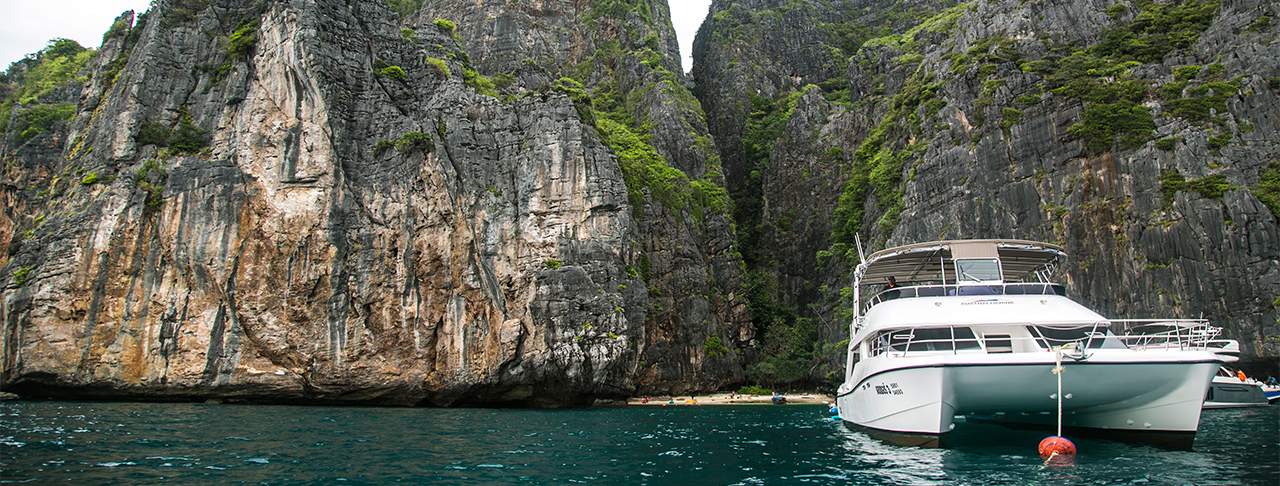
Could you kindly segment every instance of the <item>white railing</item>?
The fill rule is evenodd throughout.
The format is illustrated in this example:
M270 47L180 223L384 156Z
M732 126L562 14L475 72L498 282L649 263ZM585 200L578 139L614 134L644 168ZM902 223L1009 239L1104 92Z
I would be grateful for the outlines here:
M929 297L956 296L1005 295L1055 295L1066 296L1065 288L1062 284L1044 283L991 283L989 284L977 284L917 285L887 289L878 293L868 300L863 309L864 311L878 304L886 301L906 298Z
M1156 350L1170 350L1215 349L1210 345L1221 332L1222 328L1211 326L1206 319L1111 319L1111 329L1117 338L1133 349Z
M1221 330L1202 319L1118 319L1079 324L1039 323L1006 323L1000 325L1026 330L1020 334L987 334L979 338L972 330L985 326L955 325L921 328L904 328L884 330L876 334L869 343L868 356L877 356L888 353L896 358L922 353L936 354L940 353L983 352L991 353L989 346L996 342L1008 342L1009 352L1036 352L1072 344L1080 351L1096 349L1167 350L1218 349L1214 346L1222 340L1214 340Z

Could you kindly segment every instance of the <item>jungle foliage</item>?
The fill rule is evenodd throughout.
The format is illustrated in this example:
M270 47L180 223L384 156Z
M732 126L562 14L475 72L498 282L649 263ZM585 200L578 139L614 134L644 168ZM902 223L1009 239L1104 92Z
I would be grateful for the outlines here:
M134 141L139 145L155 145L159 147L167 147L174 153L197 154L210 144L210 131L202 129L192 124L188 117L184 117L184 119L171 128L154 122L144 122L139 129Z
M1132 149L1150 140L1155 126L1150 110L1141 105L1150 99L1149 81L1131 76L1130 69L1144 63L1158 62L1174 50L1191 47L1220 11L1218 1L1201 3L1196 0L1185 0L1163 4L1143 0L1136 3L1139 13L1131 20L1106 30L1098 43L1086 49L1074 49L1060 44L1042 59L1022 64L1022 71L1043 75L1046 90L1085 101L1085 112L1082 121L1069 128L1070 134L1084 142L1091 153L1098 154L1115 149ZM1193 81L1200 66L1183 67L1176 71L1175 82L1159 88L1158 96L1172 114L1197 122L1208 122L1211 109L1225 110L1224 99L1239 90L1239 86L1212 79L1203 84Z
M229 37L228 45L226 50L229 56L234 59L243 59L247 57L255 46L257 42L258 32L260 25L260 20L256 19L251 21L244 20Z
M401 19L403 19L417 12L423 3L423 0L387 0L387 4L396 12Z
M1253 192L1256 197L1270 210L1274 217L1280 218L1280 162L1276 161L1272 161L1268 166L1267 170L1261 174L1259 183Z
M61 122L70 120L75 115L76 107L74 103L58 101L50 98L60 88L72 87L84 81L78 75L88 60L92 58L94 51L86 49L73 40L60 38L51 40L46 47L32 57L13 64L3 77L15 83L10 88L0 92L5 94L0 103L0 133L14 132L12 141L14 147L22 145Z
M163 188L167 179L167 171L161 167L159 161L153 159L146 162L135 173L136 187L146 193L145 200L145 206L150 211L158 209L163 202Z
M20 146L31 140L40 134L52 128L56 123L74 118L76 106L71 103L57 103L55 104L39 104L20 111L13 119L13 129L14 133L13 142L14 147Z
M1204 198L1221 199L1225 192L1238 189L1239 188L1228 183L1225 175L1217 174L1201 178L1189 180L1176 170L1170 169L1161 172L1159 179L1163 206L1167 208L1171 206L1177 191L1194 191Z

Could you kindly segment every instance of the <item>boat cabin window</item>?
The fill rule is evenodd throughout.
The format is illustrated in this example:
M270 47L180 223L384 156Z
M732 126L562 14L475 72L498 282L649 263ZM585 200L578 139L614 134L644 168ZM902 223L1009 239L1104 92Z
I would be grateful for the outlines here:
M895 352L952 351L974 349L982 349L971 329L967 327L914 329L903 329L883 332L878 341L877 351L884 350Z
M958 281L962 283L968 282L977 283L989 283L1002 281L1002 275L999 260L993 259L961 259L955 260L955 266Z
M1004 353L1013 353L1011 336L1008 334L989 334L984 336L984 341L987 353L991 354Z
M956 350L982 349L971 329L967 327L951 328L954 345Z

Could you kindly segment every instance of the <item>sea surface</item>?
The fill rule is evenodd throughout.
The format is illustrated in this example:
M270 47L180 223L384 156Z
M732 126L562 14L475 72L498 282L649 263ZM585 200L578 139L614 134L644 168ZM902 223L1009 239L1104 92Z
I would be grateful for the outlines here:
M37 401L0 401L0 483L149 484L574 484L736 485L777 484L878 484L1227 485L1280 485L1280 407L1204 411L1193 451L1172 451L1102 440L1075 439L1079 452L1074 466L1044 466L1035 449L1046 432L1010 430L997 425L961 423L954 431L949 449L904 448L873 439L830 417L825 407L796 405L600 407L574 410L379 408Z

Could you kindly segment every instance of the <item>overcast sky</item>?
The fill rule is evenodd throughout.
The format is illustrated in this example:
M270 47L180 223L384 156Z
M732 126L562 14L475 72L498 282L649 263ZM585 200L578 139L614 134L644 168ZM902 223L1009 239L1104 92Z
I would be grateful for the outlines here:
M67 38L75 40L83 46L95 48L99 46L103 35L110 27L115 17L127 10L134 10L140 14L148 9L151 0L0 0L0 54L0 69L7 69L11 63L19 60L27 54L36 52L44 48L51 38Z
M45 47L49 40L56 38L70 38L86 47L97 48L101 42L102 35L109 29L114 18L124 11L133 9L140 14L149 8L150 0L0 0L0 51L0 69L4 69L27 54L34 53ZM691 46L698 27L707 15L710 0L669 0L675 29L678 36L685 71L691 68Z
M677 32L684 70L688 72L692 65L692 44L698 28L706 17L708 13L711 0L669 0L673 25Z

